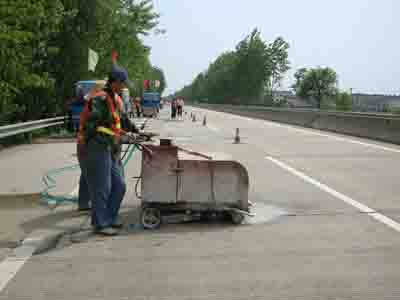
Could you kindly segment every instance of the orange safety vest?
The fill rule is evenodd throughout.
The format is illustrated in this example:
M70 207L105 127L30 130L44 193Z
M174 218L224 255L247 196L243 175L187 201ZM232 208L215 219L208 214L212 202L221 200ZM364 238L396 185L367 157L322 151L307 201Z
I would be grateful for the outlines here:
M90 115L90 106L94 97L105 97L109 108L112 113L113 118L113 122L111 128L101 126L97 127L97 132L99 132L113 136L114 136L116 143L119 143L121 134L121 120L117 110L111 97L106 92L102 91L92 95L86 103L83 111L80 116L80 126L77 138L77 144L85 144L85 126ZM122 110L122 99L118 95L114 95L119 109Z

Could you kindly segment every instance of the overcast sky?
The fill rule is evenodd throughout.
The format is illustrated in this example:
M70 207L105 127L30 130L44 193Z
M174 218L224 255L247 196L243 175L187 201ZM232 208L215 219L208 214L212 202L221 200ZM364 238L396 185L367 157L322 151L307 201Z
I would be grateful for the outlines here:
M290 43L289 57L291 68L284 81L284 88L292 84L294 71L301 67L329 66L338 72L340 88L346 89L353 88L353 92L386 93L400 93L400 0L235 0L153 0L155 7L161 14L160 27L168 30L166 34L146 37L145 42L152 47L151 62L165 71L168 86L167 93L173 92L190 83L197 74L207 69L208 65L224 51L233 49L235 45L256 27L260 29L264 40L271 41L280 35Z

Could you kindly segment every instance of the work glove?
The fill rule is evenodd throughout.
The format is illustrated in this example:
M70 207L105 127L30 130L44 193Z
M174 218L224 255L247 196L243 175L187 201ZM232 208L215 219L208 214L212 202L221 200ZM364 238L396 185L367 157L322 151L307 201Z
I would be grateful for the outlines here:
M145 138L145 140L149 141L154 137L159 135L159 134L151 132L140 131L139 134L140 136Z

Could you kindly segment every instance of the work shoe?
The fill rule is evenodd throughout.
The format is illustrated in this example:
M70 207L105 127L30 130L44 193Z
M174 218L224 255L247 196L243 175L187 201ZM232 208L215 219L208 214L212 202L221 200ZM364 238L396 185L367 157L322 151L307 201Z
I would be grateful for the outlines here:
M119 229L123 228L123 224L124 225L122 220L121 217L118 216L111 226L112 228L116 228Z
M79 208L76 210L80 213L85 214L90 214L91 212L91 208L89 207L87 208Z
M110 227L105 227L107 228L96 229L95 233L100 235L109 236L115 236L119 234L119 231L117 229Z

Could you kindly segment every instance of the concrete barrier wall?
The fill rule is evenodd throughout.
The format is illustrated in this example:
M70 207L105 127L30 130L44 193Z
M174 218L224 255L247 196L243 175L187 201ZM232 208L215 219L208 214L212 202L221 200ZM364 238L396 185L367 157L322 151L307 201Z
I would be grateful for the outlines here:
M331 131L339 133L368 138L398 144L400 144L400 116L388 114L356 113L330 112L314 110L300 110L272 108L252 106L220 105L212 104L197 104L193 106L207 109L235 114L243 116L262 119L317 129Z

